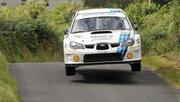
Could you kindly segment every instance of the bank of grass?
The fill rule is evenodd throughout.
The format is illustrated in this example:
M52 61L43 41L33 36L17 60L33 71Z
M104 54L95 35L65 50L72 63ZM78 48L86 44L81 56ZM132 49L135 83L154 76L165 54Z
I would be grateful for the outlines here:
M52 52L50 52L46 50L42 51L44 50L42 50L37 53L33 55L31 54L27 54L23 56L23 58L20 56L16 56L12 62L19 63L34 62L59 62L63 61L63 57L64 59L62 51L56 52L58 51Z
M15 80L11 77L11 75L9 71L8 62L7 62L5 57L1 52L0 55L0 102L21 102L21 100L19 96L18 97L17 87L16 89L16 84Z
M143 64L149 68L150 68L155 72L161 77L165 79L170 83L176 87L176 88L180 88L180 70L179 70L175 68L175 64L176 62L172 60L168 60L168 59L161 56L145 56L143 59Z

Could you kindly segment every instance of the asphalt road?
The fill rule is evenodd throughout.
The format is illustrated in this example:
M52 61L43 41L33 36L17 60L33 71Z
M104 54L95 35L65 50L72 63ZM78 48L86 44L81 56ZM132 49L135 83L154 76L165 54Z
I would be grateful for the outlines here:
M135 73L131 73L129 65L110 65L92 66L88 66L80 67L77 71L77 76L67 77L65 75L64 64L60 62L61 63L55 63L37 63L15 64L10 64L11 70L13 75L17 81L18 86L20 94L22 97L24 102L180 102L179 99L180 91L176 90L172 88L164 81L149 70L145 69L141 72Z

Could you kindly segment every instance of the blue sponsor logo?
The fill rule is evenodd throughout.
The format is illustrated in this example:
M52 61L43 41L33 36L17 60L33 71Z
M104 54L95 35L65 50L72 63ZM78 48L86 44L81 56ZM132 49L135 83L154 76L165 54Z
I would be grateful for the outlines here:
M120 46L117 50L117 53L119 53L123 55L124 54L126 49L127 49L127 46L124 45L125 43L128 39L128 35L126 34L120 34L119 39Z
M113 13L122 12L120 10L116 9L111 9L110 12Z

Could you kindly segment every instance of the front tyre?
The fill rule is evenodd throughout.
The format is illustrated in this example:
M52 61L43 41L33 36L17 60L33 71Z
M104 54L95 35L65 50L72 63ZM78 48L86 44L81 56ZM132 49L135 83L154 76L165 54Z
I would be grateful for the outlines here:
M75 69L75 67L71 67L66 65L65 64L66 76L74 76L76 74Z
M132 72L136 72L141 71L141 63L134 63L136 64L131 64L131 68Z

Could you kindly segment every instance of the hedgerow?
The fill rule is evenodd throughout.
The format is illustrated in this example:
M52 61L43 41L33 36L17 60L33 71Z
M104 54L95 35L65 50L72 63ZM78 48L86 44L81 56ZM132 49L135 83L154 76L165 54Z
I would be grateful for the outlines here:
M73 3L69 3L61 4L55 8L51 10L52 9L47 9L43 4L36 2L31 2L23 6L19 6L15 8L1 7L0 10L0 47L1 51L5 54L10 62L15 62L28 61L29 58L30 60L34 56L43 55L40 53L44 53L44 56L49 56L52 58L57 56L62 57L62 49L63 31L69 25L74 11L82 7L80 5ZM48 59L51 60L53 59Z

